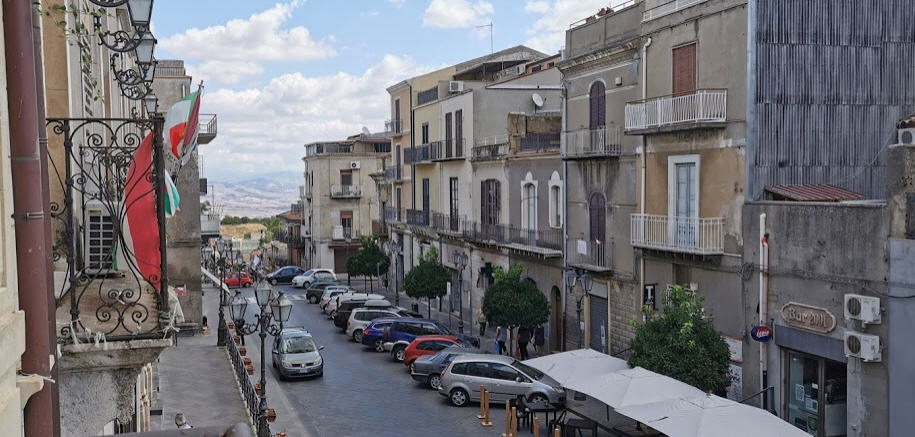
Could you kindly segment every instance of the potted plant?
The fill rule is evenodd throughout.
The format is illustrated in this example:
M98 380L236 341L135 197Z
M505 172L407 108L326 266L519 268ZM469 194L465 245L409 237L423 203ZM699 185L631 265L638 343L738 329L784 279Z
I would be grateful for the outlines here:
M277 416L274 408L268 408L267 411L267 418L269 422L275 422Z

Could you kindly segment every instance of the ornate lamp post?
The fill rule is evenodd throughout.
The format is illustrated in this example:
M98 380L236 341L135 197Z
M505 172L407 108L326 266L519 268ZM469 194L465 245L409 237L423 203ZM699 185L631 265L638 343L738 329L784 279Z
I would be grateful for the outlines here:
M230 306L231 317L235 322L241 335L249 335L259 331L260 343L260 392L258 406L257 428L259 437L268 437L266 433L267 427L265 341L268 333L273 336L279 335L283 328L283 324L289 320L292 308L292 302L281 292L276 296L271 285L262 279L255 288L255 296L259 313L255 315L255 323L249 325L245 319L248 303L246 298L237 290Z
M346 251L347 265L349 260L350 254L350 245L352 241L351 235L347 234L346 236L345 234L344 240L346 247ZM351 274L347 266L347 285L351 285Z
M395 306L399 306L399 276L398 263L399 257L402 252L402 247L400 242L395 239L391 239L391 256L395 262L393 263L394 269L394 277L395 299Z
M214 254L214 258L219 276L220 280L219 287L219 304L218 313L219 321L217 333L217 346L225 346L228 333L224 316L224 308L227 304L226 299L226 295L224 283L225 277L225 255L226 245L224 240L220 239L216 241L216 250Z
M460 334L464 334L463 304L463 272L468 263L468 255L462 251L455 250L452 255L453 264L459 269L458 284L459 308L460 319L458 329ZM472 304L472 295L470 299ZM473 316L471 311L471 320Z
M583 346L583 330L581 318L583 301L584 297L592 291L593 281L591 275L587 273L578 275L578 279L582 286L584 293L577 300L576 309L578 317L579 331L578 347L580 350Z

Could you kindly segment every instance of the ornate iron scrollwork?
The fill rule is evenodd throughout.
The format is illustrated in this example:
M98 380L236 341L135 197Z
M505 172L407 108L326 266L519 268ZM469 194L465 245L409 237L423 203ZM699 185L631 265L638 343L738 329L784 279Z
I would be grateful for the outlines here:
M127 3L128 0L89 0L93 3L101 7L116 7Z
M110 58L110 67L115 78L118 83L123 86L128 86L137 85L144 82L149 82L148 72L150 68L153 68L152 65L146 65L138 64L135 69L131 68L119 69L118 64L120 60L120 53L113 53Z
M125 30L108 31L101 32L101 22L100 17L96 17L94 25L97 30L99 30L98 37L101 44L113 51L121 53L129 52L137 49L142 41L143 37L149 30L148 26L135 26L132 33Z
M160 335L162 328L156 311L167 310L167 292L159 292L152 284L160 284L160 278L143 278L130 242L127 213L134 205L125 202L129 194L162 196L164 188L155 183L156 164L134 170L146 172L151 189L143 193L131 193L134 187L127 187L128 173L142 140L153 131L161 129L161 122L142 119L49 119L47 125L52 145L62 143L63 147L49 147L50 178L60 186L50 205L55 233L53 260L66 259L67 281L58 292L60 305L69 302L71 321L58 330L59 342L79 341L93 334L105 334L109 340L122 337L133 338L144 335ZM162 147L154 134L156 147ZM164 224L159 223L160 232L164 232Z
M152 92L151 86L146 82L142 82L135 85L131 85L119 84L120 89L123 95L129 99L137 101L142 100Z

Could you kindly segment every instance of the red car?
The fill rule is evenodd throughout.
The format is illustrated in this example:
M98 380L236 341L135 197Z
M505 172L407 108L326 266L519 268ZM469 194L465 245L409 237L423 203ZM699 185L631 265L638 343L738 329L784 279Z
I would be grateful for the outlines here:
M224 283L229 287L248 287L253 285L254 283L253 279L246 273L233 273L226 277Z
M461 342L457 337L448 335L427 335L416 337L413 342L409 344L405 351L403 363L408 367L418 358L425 355L431 355L448 347L456 345L466 347L472 347L471 345Z

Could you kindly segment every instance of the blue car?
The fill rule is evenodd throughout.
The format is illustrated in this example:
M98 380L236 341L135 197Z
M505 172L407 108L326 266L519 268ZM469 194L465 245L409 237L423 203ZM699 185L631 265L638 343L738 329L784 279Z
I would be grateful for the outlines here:
M456 337L460 342L471 345L475 347L479 347L479 339L475 337L453 333L445 326L434 320L414 318L402 318L394 320L386 332L382 345L385 351L390 351L393 358L398 362L402 362L404 357L404 353L407 347L416 337L426 335L446 335Z
M373 347L376 352L384 352L384 336L387 330L393 325L394 321L399 320L399 318L379 318L371 321L371 322L362 332L362 344Z

